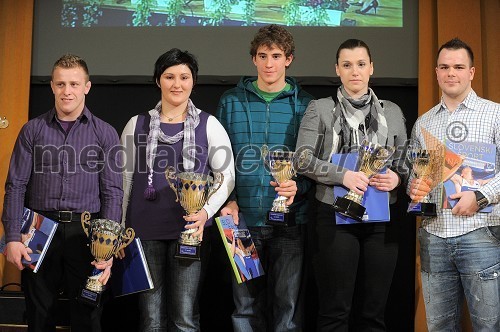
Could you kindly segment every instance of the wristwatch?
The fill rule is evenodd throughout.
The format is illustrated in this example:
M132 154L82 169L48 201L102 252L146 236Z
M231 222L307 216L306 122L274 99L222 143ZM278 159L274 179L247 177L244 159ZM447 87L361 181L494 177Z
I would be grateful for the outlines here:
M474 191L476 198L477 203L479 207L479 209L483 209L485 207L489 204L488 200L480 191L476 190L477 191Z

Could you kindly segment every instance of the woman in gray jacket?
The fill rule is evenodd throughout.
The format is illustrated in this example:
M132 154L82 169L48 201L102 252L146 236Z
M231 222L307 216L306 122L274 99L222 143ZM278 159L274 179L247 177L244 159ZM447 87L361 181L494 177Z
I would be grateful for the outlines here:
M342 83L335 96L311 101L301 122L296 150L308 150L305 168L300 172L317 182L316 197L317 201L317 214L315 221L313 266L318 289L319 309L317 325L319 331L348 331L354 292L360 293L362 301L352 313L356 331L385 331L384 313L397 258L397 242L389 240L385 230L391 225L386 222L370 223L336 224L334 201L334 186L342 186L359 194L363 194L369 186L390 193L390 203L395 203L397 187L403 182L404 156L403 152L407 137L404 117L399 107L392 102L379 100L368 86L370 77L373 73L373 64L368 46L362 40L350 39L341 44L336 55L336 72ZM369 179L364 173L347 169L330 162L333 154L350 152L361 144L364 140L396 149L386 173L373 176Z

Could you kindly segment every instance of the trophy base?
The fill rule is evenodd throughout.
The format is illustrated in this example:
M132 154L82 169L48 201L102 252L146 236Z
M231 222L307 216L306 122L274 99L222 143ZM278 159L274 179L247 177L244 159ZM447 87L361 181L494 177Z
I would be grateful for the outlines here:
M337 197L333 206L336 212L341 214L346 217L362 222L363 220L363 216L365 212L366 208L360 204L357 203L344 197Z
M282 212L268 211L267 216L266 225L278 226L287 227L294 226L295 224L295 213L293 212Z
M104 294L104 292L98 292L86 289L87 288L83 287L80 292L77 298L79 302L81 302L89 305L95 307L100 307L103 302Z
M433 217L437 216L436 205L435 203L418 202L416 203L410 203L410 205L408 211L409 214L418 216Z
M200 261L201 259L201 245L189 245L178 243L176 245L176 252L174 256L175 258L184 259L195 260Z

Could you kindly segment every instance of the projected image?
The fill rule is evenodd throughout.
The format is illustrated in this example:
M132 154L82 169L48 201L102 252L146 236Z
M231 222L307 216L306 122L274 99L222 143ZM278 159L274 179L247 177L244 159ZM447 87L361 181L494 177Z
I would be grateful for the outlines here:
M324 26L403 27L402 0L249 0L62 0L61 25L65 27L107 27L114 26L119 27L128 26L132 27L147 26L252 26L263 25L272 23L290 26Z

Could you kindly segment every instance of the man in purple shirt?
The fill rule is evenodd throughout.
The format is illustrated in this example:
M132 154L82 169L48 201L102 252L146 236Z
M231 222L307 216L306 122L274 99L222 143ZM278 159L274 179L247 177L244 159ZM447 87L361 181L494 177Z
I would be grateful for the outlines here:
M84 60L75 55L65 55L55 62L52 72L51 88L55 97L55 108L23 125L15 144L5 188L5 196L2 220L5 228L7 260L21 270L21 280L26 299L27 317L30 331L46 331L55 329L55 314L57 297L62 288L71 301L71 331L101 331L100 320L102 307L96 309L76 301L77 294L94 266L105 270L100 281L106 284L113 259L106 262L95 263L87 245L88 241L80 222L81 212L88 211L92 213L92 218L103 218L120 221L123 196L119 139L115 129L92 114L85 106L85 97L91 87L87 66ZM40 270L35 274L21 264L21 258L30 259L31 250L22 244L20 230L23 205L60 223Z

